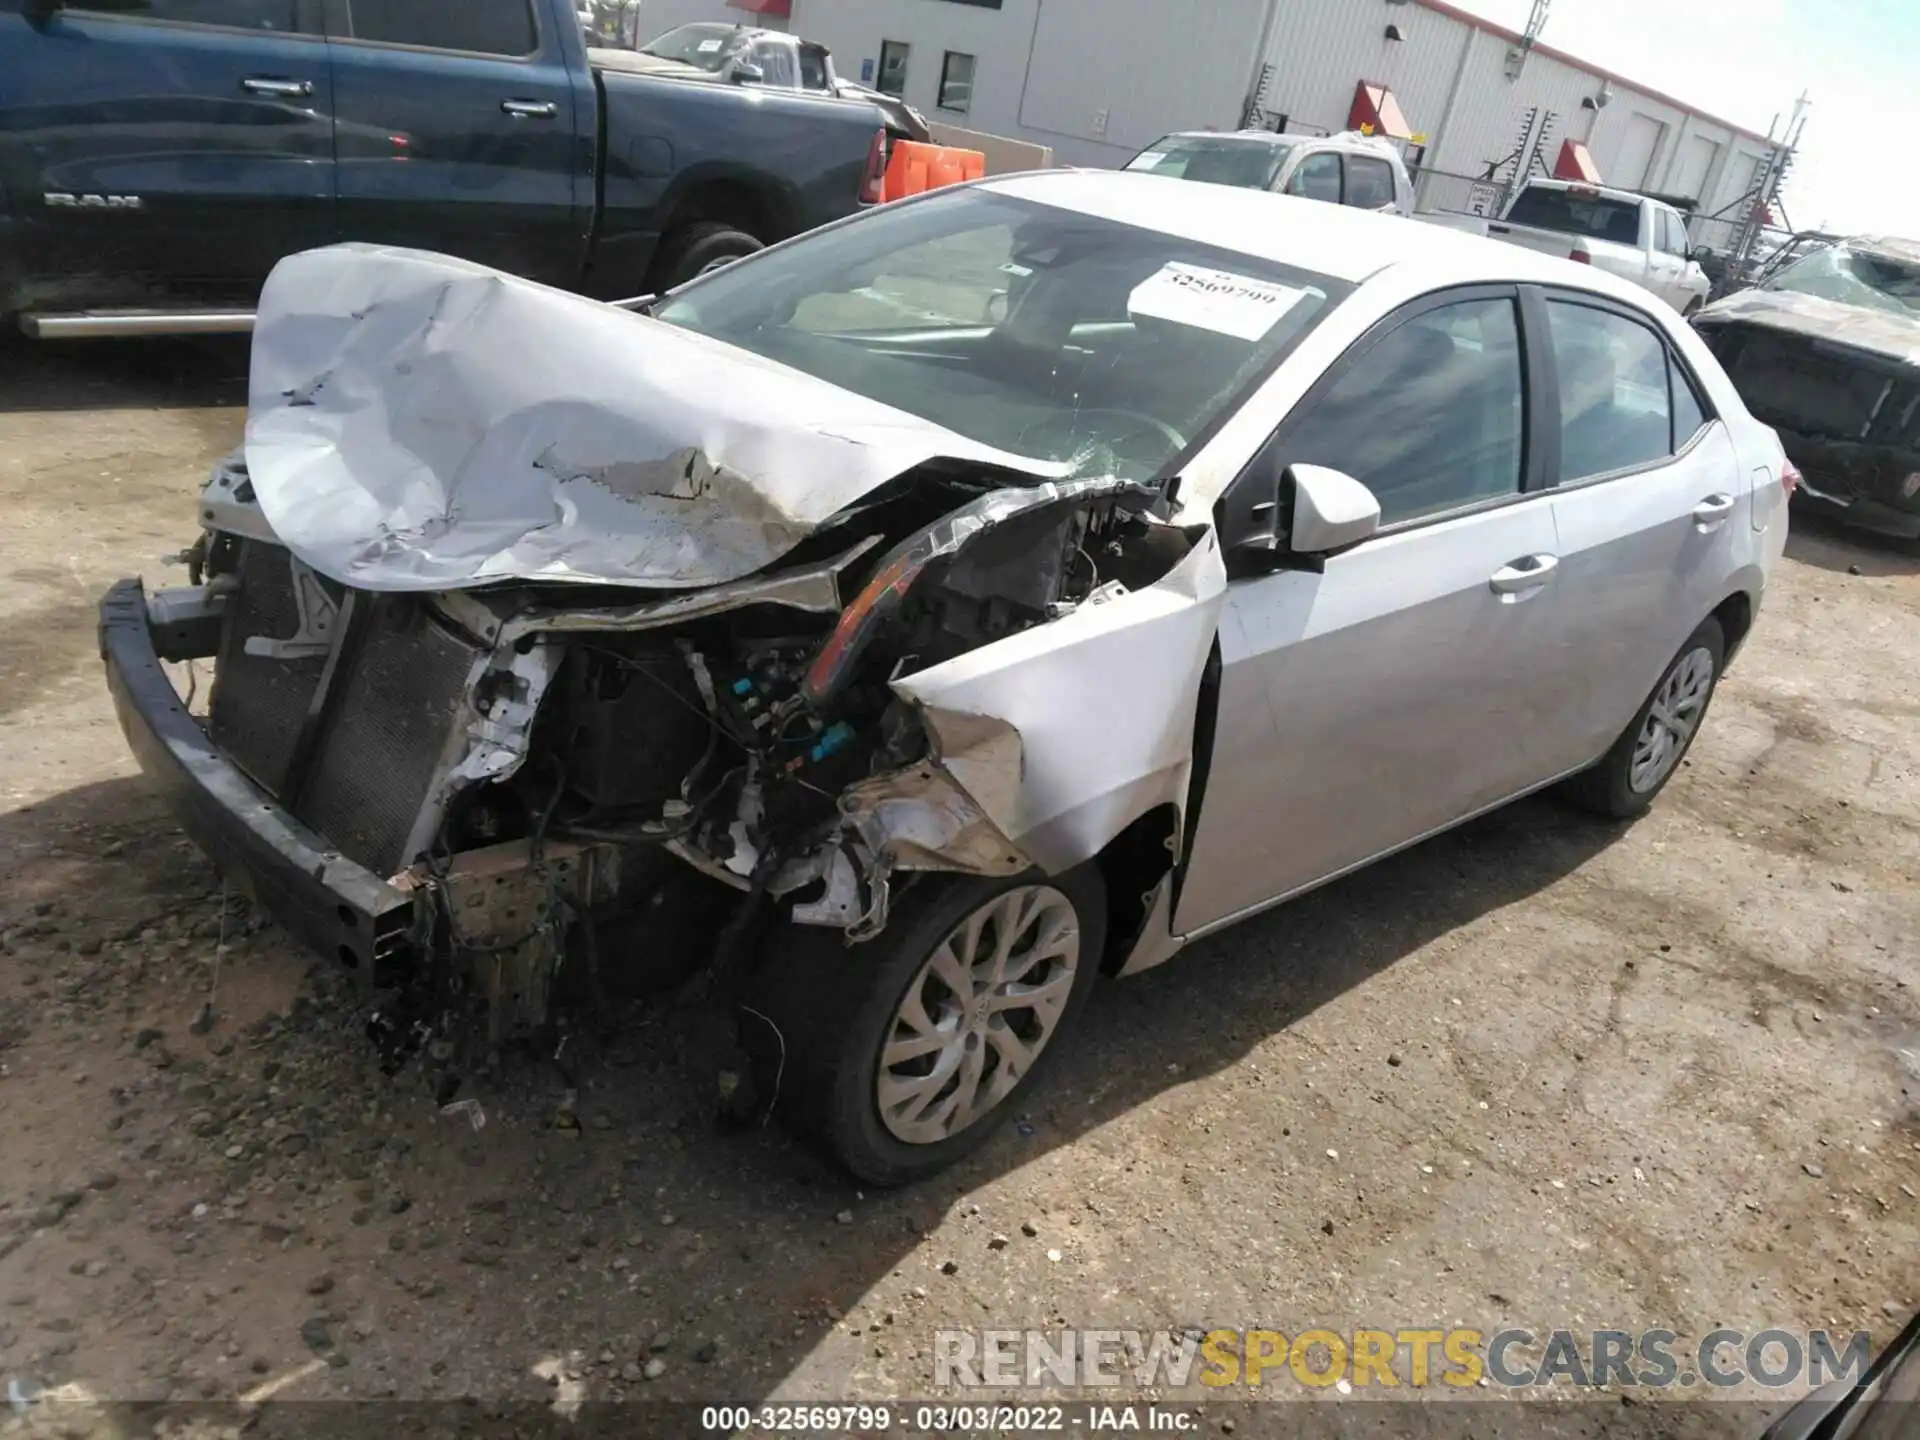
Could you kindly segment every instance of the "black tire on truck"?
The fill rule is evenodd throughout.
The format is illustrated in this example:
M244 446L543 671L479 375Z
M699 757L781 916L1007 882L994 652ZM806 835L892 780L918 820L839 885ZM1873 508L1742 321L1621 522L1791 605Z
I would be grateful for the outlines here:
M697 221L685 225L670 233L663 241L654 269L660 291L669 290L711 269L715 269L763 249L762 241L728 223L716 221Z
M934 874L915 878L898 892L887 928L871 941L849 947L840 931L783 924L770 937L739 1018L741 1039L753 1060L756 1092L800 1135L823 1148L862 1181L881 1187L909 1183L944 1169L976 1149L1025 1103L1075 1027L1100 970L1106 925L1105 891L1098 867L1090 863L1053 878L1034 872L999 880Z

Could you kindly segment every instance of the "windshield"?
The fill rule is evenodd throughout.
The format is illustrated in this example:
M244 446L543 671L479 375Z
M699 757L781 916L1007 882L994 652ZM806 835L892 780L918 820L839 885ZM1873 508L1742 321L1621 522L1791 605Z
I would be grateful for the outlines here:
M1510 224L1579 236L1636 248L1640 243L1640 207L1637 202L1530 185L1520 192L1506 218Z
M717 74L732 56L735 40L742 34L738 26L720 23L692 23L672 29L641 48L642 53L682 63Z
M1806 294L1846 304L1875 309L1911 318L1920 315L1920 266L1868 251L1833 245L1799 259L1784 268L1762 288Z
M1085 472L1145 479L1164 471L1279 354L1297 342L1351 287L1341 282L1163 233L967 186L892 207L713 272L661 303L655 318L722 340L997 448Z
M1290 151L1289 146L1264 139L1226 135L1208 136L1168 135L1129 162L1125 169L1241 188L1270 189Z

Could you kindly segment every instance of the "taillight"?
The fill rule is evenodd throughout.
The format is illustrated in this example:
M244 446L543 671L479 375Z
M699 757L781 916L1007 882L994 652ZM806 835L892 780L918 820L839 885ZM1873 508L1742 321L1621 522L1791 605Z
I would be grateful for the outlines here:
M1570 253L1569 259L1574 263L1591 265L1592 259L1590 252L1582 248L1575 248Z
M886 130L882 128L876 131L871 142L859 192L859 203L869 205L882 203L884 197L885 179L888 159Z
M1789 498L1796 492L1803 480L1802 471L1788 458L1783 462L1780 479L1783 495Z

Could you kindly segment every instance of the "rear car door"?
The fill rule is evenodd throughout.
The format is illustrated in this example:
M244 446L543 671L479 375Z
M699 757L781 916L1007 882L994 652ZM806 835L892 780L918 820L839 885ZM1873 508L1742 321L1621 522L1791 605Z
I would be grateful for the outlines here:
M327 53L314 0L70 0L34 28L0 17L0 31L17 36L24 49L10 58L7 89L0 93L0 189L14 198L23 268L52 305L160 303L175 297L252 304L267 273L282 255L331 241L334 230L332 98Z
M1422 299L1372 331L1331 370L1282 426L1246 478L1299 462L1333 466L1368 484L1382 505L1382 531L1355 549L1325 559L1323 571L1290 570L1233 579L1220 627L1221 675L1213 755L1174 929L1182 935L1227 920L1392 851L1550 778L1537 731L1551 701L1561 645L1541 601L1559 579L1551 497L1523 488L1539 458L1529 446L1528 394L1539 382L1522 344L1517 293L1510 287L1481 287Z
M593 211L596 124L590 76L570 70L569 59L584 52L561 35L549 0L328 0L328 46L332 57L337 117L339 227L343 238L439 250L554 285L575 285L583 272Z
M1599 757L1626 727L1688 635L1718 606L1740 561L1745 493L1750 486L1727 428L1712 415L1706 395L1652 318L1620 303L1577 292L1546 292L1534 312L1554 360L1558 447L1552 503L1560 545L1560 581L1543 608L1576 664L1568 668L1558 712L1547 729L1556 769L1578 767Z

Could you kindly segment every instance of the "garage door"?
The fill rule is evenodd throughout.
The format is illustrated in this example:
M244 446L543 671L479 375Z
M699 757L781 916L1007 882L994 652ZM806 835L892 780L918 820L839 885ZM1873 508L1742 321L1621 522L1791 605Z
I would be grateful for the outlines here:
M1707 181L1721 152L1722 145L1704 137L1695 136L1687 140L1672 179L1666 188L1671 194L1699 199L1704 195Z
M1608 183L1627 189L1645 189L1648 182L1648 173L1666 135L1667 125L1651 117L1637 113L1629 117L1622 146L1607 178Z

